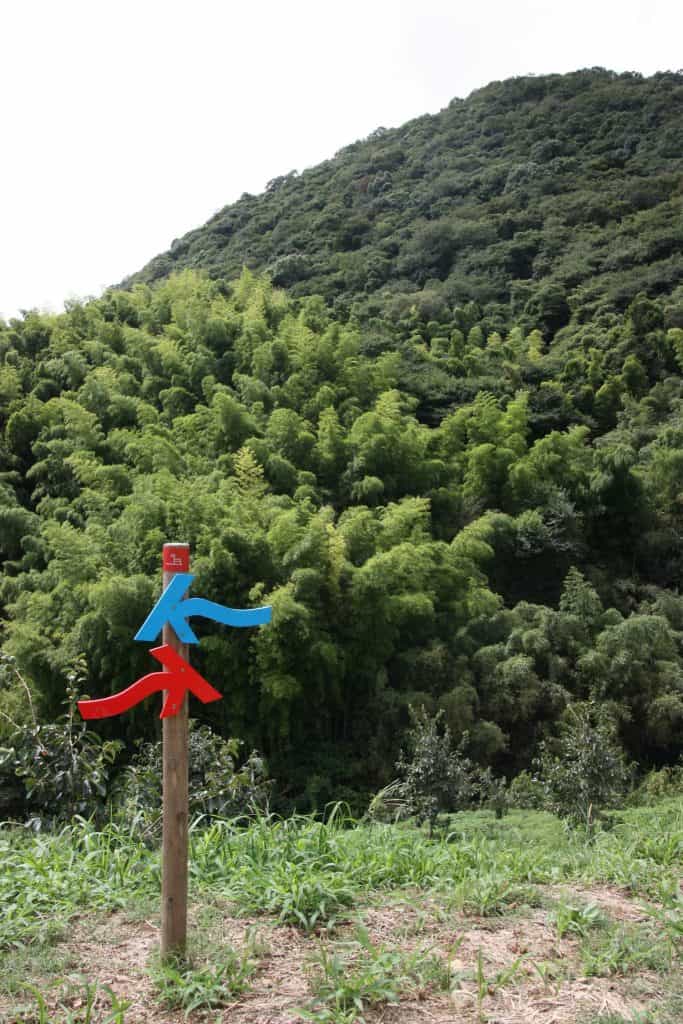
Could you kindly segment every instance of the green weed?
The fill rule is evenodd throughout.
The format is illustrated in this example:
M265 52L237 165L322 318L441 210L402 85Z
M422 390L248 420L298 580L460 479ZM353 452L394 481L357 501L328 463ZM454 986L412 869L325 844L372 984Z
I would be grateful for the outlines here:
M311 1009L300 1011L300 1015L312 1020L331 1020L345 1019L350 1012L361 1016L367 1007L381 1003L393 1004L398 1002L401 986L404 980L401 968L401 957L398 951L372 949L366 951L366 955L354 963L349 952L345 957L340 951L331 951L323 945L314 960L313 990L315 996Z
M618 1013L599 1014L598 1016L582 1017L578 1024L660 1024L661 1020L648 1011L644 1013L638 1013L634 1016L627 1018Z
M531 966L545 987L549 987L555 983L558 987L567 976L568 970L567 966L564 962L555 960L545 961L531 962Z
M54 941L58 938L70 916L80 908L109 910L121 907L139 895L158 890L159 876L158 858L135 840L125 829L112 824L99 831L81 818L55 833L35 835L22 828L0 830L0 904L4 908L0 923L0 949L43 940L48 929Z
M311 980L314 996L311 1006L296 1010L302 1018L322 1024L347 1024L365 1019L363 1015L368 1008L381 1004L396 1004L404 991L449 990L451 982L451 972L447 961L431 951L418 950L408 955L395 948L390 949L373 944L365 928L357 927L352 941L340 944L335 950L322 945L311 964Z
M21 1015L14 1019L13 1024L126 1024L125 1012L131 1003L121 999L107 986L100 987L86 982L82 987L65 993L60 997L55 1011L51 1011L42 993L34 988L29 988L36 1000L36 1006L31 1009L18 1011ZM101 998L101 991L106 993L109 1005L104 1007Z
M469 877L460 883L453 898L454 905L466 914L485 917L503 914L521 905L538 905L538 893L533 887L516 884L507 876L495 873Z
M243 950L237 951L229 947L223 947L216 958L218 962L213 965L206 964L195 967L183 961L159 961L152 969L152 976L163 1005L172 1008L180 1008L188 1015L197 1009L210 1009L223 1006L248 989L250 979L258 967L253 945L248 942Z
M678 891L675 896L670 898L663 906L642 905L643 910L657 926L660 935L669 948L669 955L672 960L683 951L683 899Z
M25 991L29 979L43 977L64 977L69 969L78 967L79 961L64 945L47 935L45 941L35 942L27 946L20 946L0 952L0 992L9 996L15 996ZM63 935L59 932L59 939Z
M562 939L565 935L570 934L585 937L590 930L605 924L606 920L599 907L592 902L585 905L568 903L562 900L557 903L553 916L558 939Z
M474 980L476 997L478 1018L483 1021L483 1004L486 997L495 995L497 991L511 982L517 975L525 958L523 955L519 957L506 967L496 972L489 974L485 971L483 954L480 948L477 953L476 966L474 972L462 972L456 980L456 984L463 980Z
M582 968L585 976L600 976L621 975L640 970L664 971L670 968L672 961L671 947L659 936L654 935L651 930L640 927L619 925L610 927L583 940L581 951Z

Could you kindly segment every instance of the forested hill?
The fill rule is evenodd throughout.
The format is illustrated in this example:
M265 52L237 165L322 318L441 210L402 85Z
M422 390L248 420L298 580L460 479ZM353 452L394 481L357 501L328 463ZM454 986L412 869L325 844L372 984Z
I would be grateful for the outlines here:
M392 780L410 704L441 711L471 757L509 776L530 765L542 742L557 736L570 705L590 700L614 719L627 754L642 767L677 761L683 733L683 259L681 248L682 76L663 75L647 80L598 71L494 84L440 114L351 147L324 166L272 185L265 197L243 199L146 271L148 278L186 262L205 266L215 277L189 270L69 306L62 315L32 313L0 326L0 618L3 651L24 676L43 720L57 714L80 654L86 659L84 687L92 698L121 690L153 667L146 648L132 639L158 594L160 545L169 539L191 542L197 595L239 607L273 603L273 625L253 632L206 625L194 661L225 699L192 711L218 729L264 752L281 794L307 807L348 796L358 808L370 791ZM0 660L0 710L17 720L30 714L18 677ZM154 717L143 708L91 728L131 740L154 729ZM244 259L270 269L280 288L267 276L238 268ZM0 715L0 747L10 726Z
M570 74L519 78L486 86L435 115L425 115L395 130L380 129L315 168L273 179L262 196L246 195L179 240L127 282L154 280L182 268L204 269L215 277L236 277L243 265L267 271L274 282L296 295L321 294L338 314L401 316L412 304L435 313L475 300L499 330L525 317L548 336L573 319L584 322L604 310L622 311L639 291L669 297L682 283L683 74L663 73L650 78L595 69Z

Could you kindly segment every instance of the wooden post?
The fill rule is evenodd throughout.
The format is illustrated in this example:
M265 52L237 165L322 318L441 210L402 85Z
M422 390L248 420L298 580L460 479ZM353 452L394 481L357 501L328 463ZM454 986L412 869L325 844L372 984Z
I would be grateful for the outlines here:
M188 694L186 690L179 713L163 719L163 810L161 950L162 959L185 956L187 933L188 847ZM163 586L165 590L175 572L189 572L189 544L163 544ZM180 642L168 622L163 629L163 643L172 646L187 662L189 646Z

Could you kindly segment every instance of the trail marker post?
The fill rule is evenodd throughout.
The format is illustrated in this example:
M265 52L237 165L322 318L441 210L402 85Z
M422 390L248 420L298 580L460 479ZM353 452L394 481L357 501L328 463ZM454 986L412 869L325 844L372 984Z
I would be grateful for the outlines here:
M191 617L202 617L237 628L270 623L272 610L269 606L253 609L235 609L200 598L184 599L194 577L190 572L190 547L184 543L163 544L162 561L163 593L134 638L139 641L154 641L162 633L163 644L150 652L163 665L163 670L147 674L123 691L104 698L80 700L78 706L83 719L97 719L122 713L154 692L163 690L162 719L163 768L162 791L163 795L161 957L185 956L187 939L188 839L188 690L204 703L220 699L222 695L189 665L189 644L199 642L187 620Z
M186 691L176 697L180 707L171 707L169 716L163 718L162 733L163 768L162 795L162 896L161 919L161 957L185 956L187 939L188 838L188 695ZM189 572L190 564L189 544L164 544L162 559L163 591L167 589L177 572ZM163 627L163 643L168 645L188 662L189 646L179 640L171 624L167 621Z

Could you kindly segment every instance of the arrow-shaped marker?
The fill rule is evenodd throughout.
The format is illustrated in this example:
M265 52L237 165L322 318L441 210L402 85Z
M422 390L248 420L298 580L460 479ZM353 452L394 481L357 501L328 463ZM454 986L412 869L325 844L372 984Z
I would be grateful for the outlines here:
M189 573L177 573L173 577L143 624L135 635L135 640L146 642L155 640L167 622L171 626L182 643L198 643L198 639L186 620L191 617L204 617L223 624L235 627L247 627L265 624L271 621L272 608L268 606L252 609L235 609L200 598L182 599L185 593L195 577Z
M99 719L119 714L129 709L153 693L160 691L168 691L159 717L164 718L176 715L180 709L186 690L190 691L204 703L221 699L222 695L216 690L197 672L169 645L163 645L151 650L151 654L170 671L149 673L124 690L107 698L78 701L78 707L83 719Z

